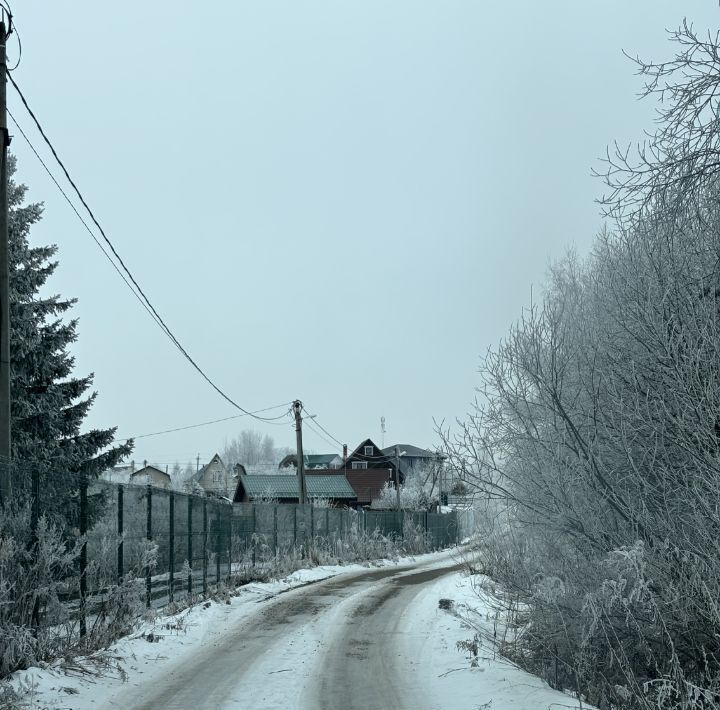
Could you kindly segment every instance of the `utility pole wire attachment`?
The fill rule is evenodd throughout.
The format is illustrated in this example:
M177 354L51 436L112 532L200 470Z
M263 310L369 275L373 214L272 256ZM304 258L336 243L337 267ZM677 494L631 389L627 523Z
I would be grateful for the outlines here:
M0 21L3 21L5 45L12 34L14 34L17 40L18 46L18 57L16 63L12 68L8 68L8 71L13 71L19 66L22 55L22 45L19 33L13 19L13 14L7 1L8 0L0 0Z

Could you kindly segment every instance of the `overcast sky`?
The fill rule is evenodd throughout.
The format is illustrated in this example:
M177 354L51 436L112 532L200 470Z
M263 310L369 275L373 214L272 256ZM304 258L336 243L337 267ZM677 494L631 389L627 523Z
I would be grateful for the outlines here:
M90 0L21 0L14 7L23 45L22 63L14 75L127 264L176 335L217 383L245 408L258 409L300 398L329 432L352 448L369 435L380 444L380 416L386 416L386 443L436 444L432 420L462 418L473 396L480 354L497 342L543 282L548 264L573 246L584 255L602 224L596 200L603 185L589 174L608 142L639 139L652 120L653 105L635 100L641 83L621 50L660 60L673 52L664 29L678 26L684 14L702 28L717 27L720 14L714 0L494 2L448 0L276 1L208 0L201 3L135 0L112 4ZM78 298L79 340L74 347L79 375L93 370L99 397L87 425L118 426L118 435L128 437L236 414L185 362L138 304L74 216L18 134L12 145L31 198L46 203L45 218L31 236L38 243L58 243L60 264L51 290ZM279 445L294 445L293 429L240 419L175 434L138 439L134 458L162 464L208 458L243 427L271 434ZM11 87L8 105L38 148L42 146ZM323 453L332 448L308 429L305 447Z

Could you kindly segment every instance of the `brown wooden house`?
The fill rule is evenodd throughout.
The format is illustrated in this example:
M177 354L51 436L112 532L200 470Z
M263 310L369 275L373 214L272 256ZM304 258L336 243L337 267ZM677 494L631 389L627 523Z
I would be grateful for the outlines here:
M368 506L375 500L379 498L384 487L389 481L393 481L394 471L390 469L374 468L375 469L337 470L328 469L322 470L306 470L306 481L318 475L326 476L331 475L343 476L355 492L356 500L354 507Z
M391 471L392 475L390 479L396 481L396 468L395 457L387 454L370 439L366 439L349 455L343 464L342 468L347 471L357 471L382 469ZM404 483L404 474L401 466L399 471L400 483Z
M394 456L389 456L385 453L370 439L366 439L344 460L339 470L326 469L322 470L307 470L305 474L309 477L319 474L325 475L344 474L357 496L357 506L368 506L375 500L379 498L383 489L388 482L395 483L397 475ZM401 467L399 473L400 483L404 483L404 475Z

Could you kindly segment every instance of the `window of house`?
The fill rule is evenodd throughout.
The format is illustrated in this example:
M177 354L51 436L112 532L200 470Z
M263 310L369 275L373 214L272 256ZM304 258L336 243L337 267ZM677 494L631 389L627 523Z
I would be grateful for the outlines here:
M363 461L362 462L358 461L353 461L352 464L352 469L367 469L367 462Z
M373 456L374 454L374 447L372 446L365 446L364 449L364 455L367 456Z

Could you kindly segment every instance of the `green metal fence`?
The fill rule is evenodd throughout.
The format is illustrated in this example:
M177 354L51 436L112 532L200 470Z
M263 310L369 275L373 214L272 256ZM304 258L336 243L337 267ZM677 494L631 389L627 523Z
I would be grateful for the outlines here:
M426 512L337 509L288 504L231 504L227 501L146 486L115 484L78 478L74 492L71 485L61 510L53 512L68 543L81 545L77 574L65 582L65 602L80 619L80 633L85 633L85 616L91 617L111 588L128 578L143 578L145 605L158 608L191 595L206 595L214 586L228 581L244 567L246 576L252 576L254 568L268 567L282 555L309 556L322 545L326 551L337 549L364 534L385 536L400 540L410 532L425 536L429 549L438 549L458 543L458 520L454 513L440 515ZM41 495L29 499L32 511L32 539L47 502Z

